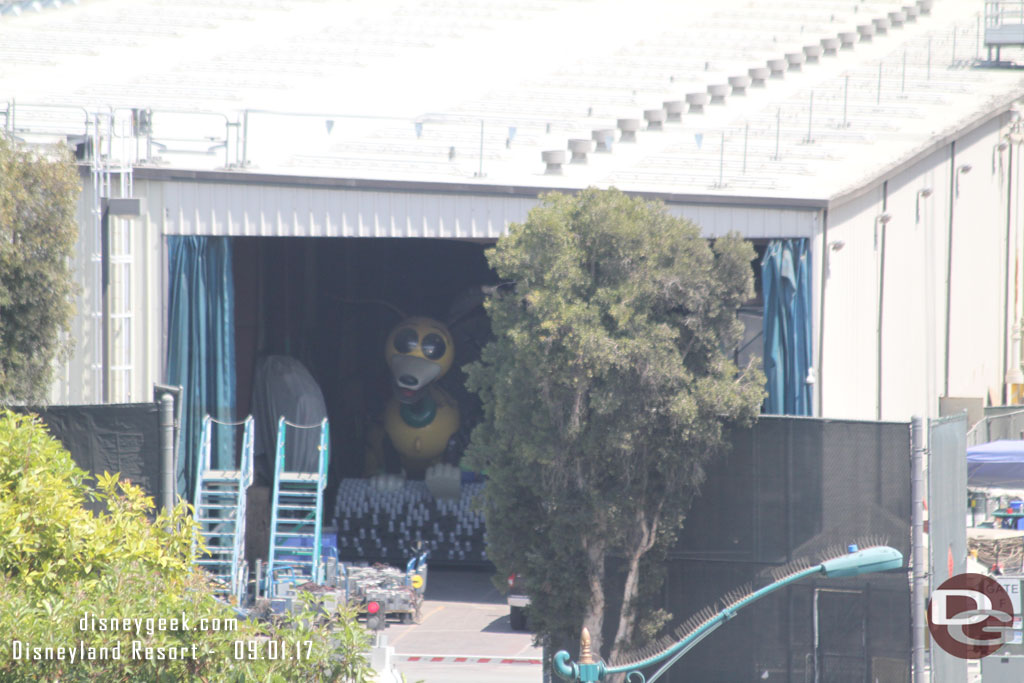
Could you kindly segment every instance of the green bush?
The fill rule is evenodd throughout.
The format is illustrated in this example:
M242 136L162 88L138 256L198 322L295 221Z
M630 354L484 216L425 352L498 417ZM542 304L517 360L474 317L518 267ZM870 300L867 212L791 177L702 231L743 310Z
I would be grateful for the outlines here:
M213 588L194 564L195 554L204 550L195 540L195 526L186 503L149 521L153 503L140 488L109 474L98 476L96 491L87 486L88 477L36 420L8 412L0 413L0 680L7 682L70 681L342 681L362 683L373 676L365 656L370 637L346 607L328 618L308 599L301 613L286 621L266 623L237 619L234 609L214 598ZM107 511L97 516L82 507L89 498L104 501Z

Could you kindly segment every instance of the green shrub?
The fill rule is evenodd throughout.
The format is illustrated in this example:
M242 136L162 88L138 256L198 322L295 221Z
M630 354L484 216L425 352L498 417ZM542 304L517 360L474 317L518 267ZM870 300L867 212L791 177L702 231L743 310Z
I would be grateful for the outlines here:
M95 492L87 484L88 475L73 464L69 456L34 419L0 412L0 680L7 682L73 681L347 681L361 683L373 675L365 656L370 637L347 607L328 618L310 601L288 621L265 623L238 619L234 609L214 598L213 588L194 564L194 553L204 551L196 541L189 506L181 502L172 512L147 519L154 504L141 489L110 474L99 475ZM82 506L91 497L104 501L107 512L96 516Z

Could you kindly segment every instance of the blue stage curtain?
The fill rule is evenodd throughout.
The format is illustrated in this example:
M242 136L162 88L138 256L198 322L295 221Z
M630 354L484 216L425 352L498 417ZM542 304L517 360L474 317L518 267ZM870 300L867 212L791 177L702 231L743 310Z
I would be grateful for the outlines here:
M761 262L764 308L764 370L766 375L768 396L763 411L768 414L812 415L812 385L806 382L812 363L811 275L809 245L806 238L771 241Z
M169 302L167 380L169 384L183 386L182 426L177 466L177 491L191 502L194 498L194 484L202 420L206 413L219 420L235 420L235 386L234 292L230 243L226 237L169 237ZM215 430L211 466L215 469L234 469L233 433L229 428Z

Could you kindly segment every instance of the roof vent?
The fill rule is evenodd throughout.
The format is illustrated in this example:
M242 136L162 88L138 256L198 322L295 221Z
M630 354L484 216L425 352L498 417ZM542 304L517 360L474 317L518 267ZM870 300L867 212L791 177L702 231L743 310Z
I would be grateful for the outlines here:
M610 153L612 150L612 145L614 138L614 129L596 129L592 131L592 138L595 143L595 152L600 153Z
M783 78L787 65L787 59L772 59L766 61L767 65L771 72L771 76L769 77L776 79Z
M901 7L906 17L906 22L911 23L916 21L921 11L918 5L909 5Z
M704 107L708 102L709 98L707 94L702 92L696 92L692 93L687 93L685 97L686 101L689 106L689 113L694 114L698 114L703 113Z
M820 59L822 54L825 50L821 45L804 45L803 52L804 50L804 57L808 64L817 64Z
M568 148L572 153L571 164L587 164L587 154L592 151L593 145L593 141L589 139L570 139L568 143Z
M785 58L789 65L789 71L800 71L803 64L806 60L806 58L803 52L793 52L791 53L786 53Z
M872 20L876 30L876 35L881 35L886 34L891 25L890 20L886 17L880 17Z
M562 164L564 164L566 155L564 150L550 150L542 152L542 158L546 165L545 175L562 175Z
M750 76L729 76L729 85L732 89L732 95L747 95L747 90L750 86Z
M839 50L852 50L854 45L857 43L857 31L844 31L839 34Z
M916 0L916 4L920 9L920 15L929 15L931 12L933 4L933 0Z
M862 24L857 26L857 31L860 37L861 42L871 42L875 32L875 26L872 24Z
M707 86L707 91L710 96L710 104L725 104L725 97L730 93L730 86L727 84L715 84Z
M666 120L669 122L677 122L681 121L681 114L684 112L685 104L682 100L664 101L663 103L663 107L666 113Z
M888 13L888 17L892 27L896 28L900 27L906 22L907 16L904 12L900 11L893 11Z
M644 110L644 119L648 122L647 130L652 131L658 131L663 129L663 125L666 119L666 114L665 109L660 108L656 109Z
M835 56L840 48L841 39L837 37L831 37L827 38L823 38L820 42L825 56Z
M765 87L766 81L771 75L771 70L766 67L755 67L747 69L751 79L751 87Z
M640 127L640 119L630 118L617 119L617 126L621 132L620 142L625 143L631 143L636 142L636 133Z

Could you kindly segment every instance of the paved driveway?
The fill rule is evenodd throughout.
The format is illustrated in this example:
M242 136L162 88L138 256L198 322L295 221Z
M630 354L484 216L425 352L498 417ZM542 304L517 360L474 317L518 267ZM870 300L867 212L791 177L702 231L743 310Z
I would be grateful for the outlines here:
M540 663L502 663L502 659L523 659L541 661L541 648L532 646L532 634L512 631L509 622L509 611L504 598L494 587L487 573L453 570L430 570L421 624L405 625L393 623L382 632L398 655L397 668L410 682L421 681L428 683L476 683L483 681L498 683L540 683L542 678ZM466 658L464 662L452 661L455 656ZM435 656L427 660L424 655ZM485 657L493 661L482 662Z

